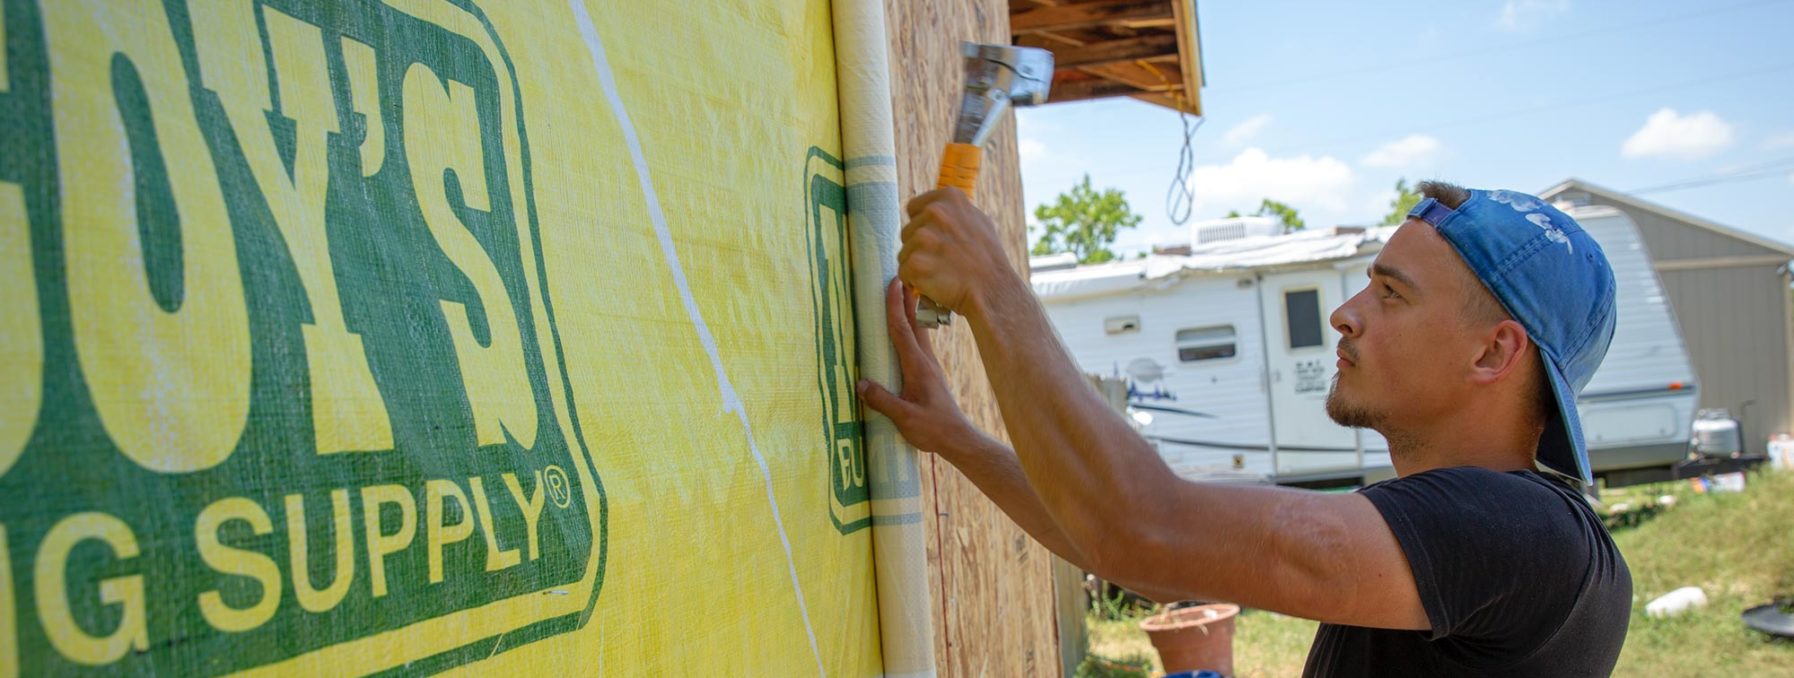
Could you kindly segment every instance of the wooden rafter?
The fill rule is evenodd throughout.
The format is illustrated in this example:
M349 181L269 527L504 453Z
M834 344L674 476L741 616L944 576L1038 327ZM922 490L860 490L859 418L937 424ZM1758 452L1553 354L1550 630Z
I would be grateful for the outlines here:
M1129 84L1100 78L1086 79L1054 84L1052 92L1053 101L1069 101L1137 95L1147 93L1147 91Z
M1150 35L1091 43L1072 47L1062 47L1055 51L1056 68L1071 68L1108 65L1143 60L1158 60L1168 57L1174 60L1178 55L1178 43L1175 35L1159 33Z
M1092 2L1071 5L1040 7L1011 14L1011 32L1017 34L1063 31L1125 23L1168 22L1174 18L1172 7L1164 0L1097 0Z
M1200 115L1201 61L1195 18L1195 0L1009 0L1012 39L1015 44L1054 51L1056 66L1055 81L1050 100L1057 102L1126 96Z

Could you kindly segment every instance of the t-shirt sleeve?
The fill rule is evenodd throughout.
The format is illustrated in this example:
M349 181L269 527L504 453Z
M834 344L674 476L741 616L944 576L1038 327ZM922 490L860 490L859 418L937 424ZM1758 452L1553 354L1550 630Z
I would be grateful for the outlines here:
M1454 468L1430 471L1367 487L1361 492L1377 507L1404 551L1431 627L1430 639L1450 637L1483 639L1499 646L1558 630L1538 627L1541 620L1564 619L1579 594L1589 568L1589 545L1582 519L1572 503L1581 499L1523 477L1477 468Z

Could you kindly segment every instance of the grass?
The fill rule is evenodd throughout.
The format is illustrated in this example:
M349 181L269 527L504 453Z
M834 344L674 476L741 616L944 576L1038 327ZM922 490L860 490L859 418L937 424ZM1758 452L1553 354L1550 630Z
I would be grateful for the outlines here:
M1794 676L1794 642L1775 640L1744 627L1739 618L1742 610L1794 592L1794 472L1752 474L1744 493L1694 494L1686 483L1660 487L1677 499L1675 507L1633 528L1616 530L1615 538L1633 574L1635 601L1629 632L1615 675L1709 675ZM1646 602L1682 586L1701 586L1710 604L1674 618L1647 619L1643 612Z
M1742 493L1695 493L1688 483L1670 483L1604 491L1604 507L1626 507L1607 518L1615 539L1628 562L1634 582L1633 617L1615 676L1794 676L1794 642L1770 639L1745 627L1738 618L1742 610L1794 592L1794 472L1752 474ZM1251 609L1236 619L1235 672L1242 678L1299 675L1317 626L1314 622ZM1090 657L1077 673L1081 676L1162 676L1156 653L1137 623L1154 610L1110 607L1089 616ZM1709 605L1675 617L1655 620L1644 615L1645 604L1671 590L1690 585L1704 589ZM1675 497L1670 507L1658 501L1660 496Z

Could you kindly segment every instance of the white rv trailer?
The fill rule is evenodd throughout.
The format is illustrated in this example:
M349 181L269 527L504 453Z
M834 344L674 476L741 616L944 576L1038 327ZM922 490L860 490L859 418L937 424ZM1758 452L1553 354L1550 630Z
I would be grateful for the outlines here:
M1375 432L1338 426L1325 415L1324 402L1334 376L1338 335L1326 319L1334 308L1369 284L1365 270L1395 228L1341 228L1263 236L1264 224L1245 218L1195 224L1189 254L1164 255L1091 266L1073 266L1059 258L1035 258L1032 284L1066 346L1085 372L1125 376L1131 381L1130 409L1141 430L1176 472L1191 479L1237 479L1242 471L1267 482L1311 486L1356 484L1392 475L1386 442ZM1696 401L1693 373L1668 303L1635 227L1622 212L1600 206L1570 211L1607 253L1617 280L1616 336L1604 362L1578 402L1595 473L1666 466L1685 458Z

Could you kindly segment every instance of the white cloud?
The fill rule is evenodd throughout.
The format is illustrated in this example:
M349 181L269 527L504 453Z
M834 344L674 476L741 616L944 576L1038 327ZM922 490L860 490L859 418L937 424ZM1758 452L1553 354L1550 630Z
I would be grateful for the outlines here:
M1365 166L1399 169L1409 169L1428 165L1440 147L1438 140L1430 136L1416 133L1381 146L1364 157L1362 161Z
M1789 173L1788 178L1790 184L1794 184L1794 173Z
M1315 208L1330 212L1335 216L1352 208L1351 193L1354 181L1353 171L1345 162L1330 156L1314 157L1306 154L1289 157L1272 157L1257 147L1245 149L1226 164L1197 166L1189 177L1197 208L1237 209L1248 211L1255 208L1264 197L1282 201L1304 210Z
M1045 144L1037 139L1029 138L1019 138L1018 143L1018 150L1021 161L1025 163L1035 163L1046 159L1050 154Z
M1223 141L1230 146L1241 146L1253 139L1271 120L1271 115L1264 113L1260 113L1232 127L1223 134Z
M1781 148L1794 147L1794 132L1788 132L1771 137L1764 142L1764 148L1769 149L1777 149Z
M1570 0L1507 0L1496 22L1497 27L1504 30L1515 31L1528 29L1543 21L1569 10Z
M1363 210L1365 214L1375 215L1379 219L1390 211L1391 205L1399 195L1394 189L1386 189L1374 193L1367 197Z
M1709 155L1731 144L1733 139L1733 127L1711 111L1703 111L1684 116L1673 109L1663 108L1652 114L1641 128L1622 144L1621 155L1630 158L1660 156L1690 158Z

